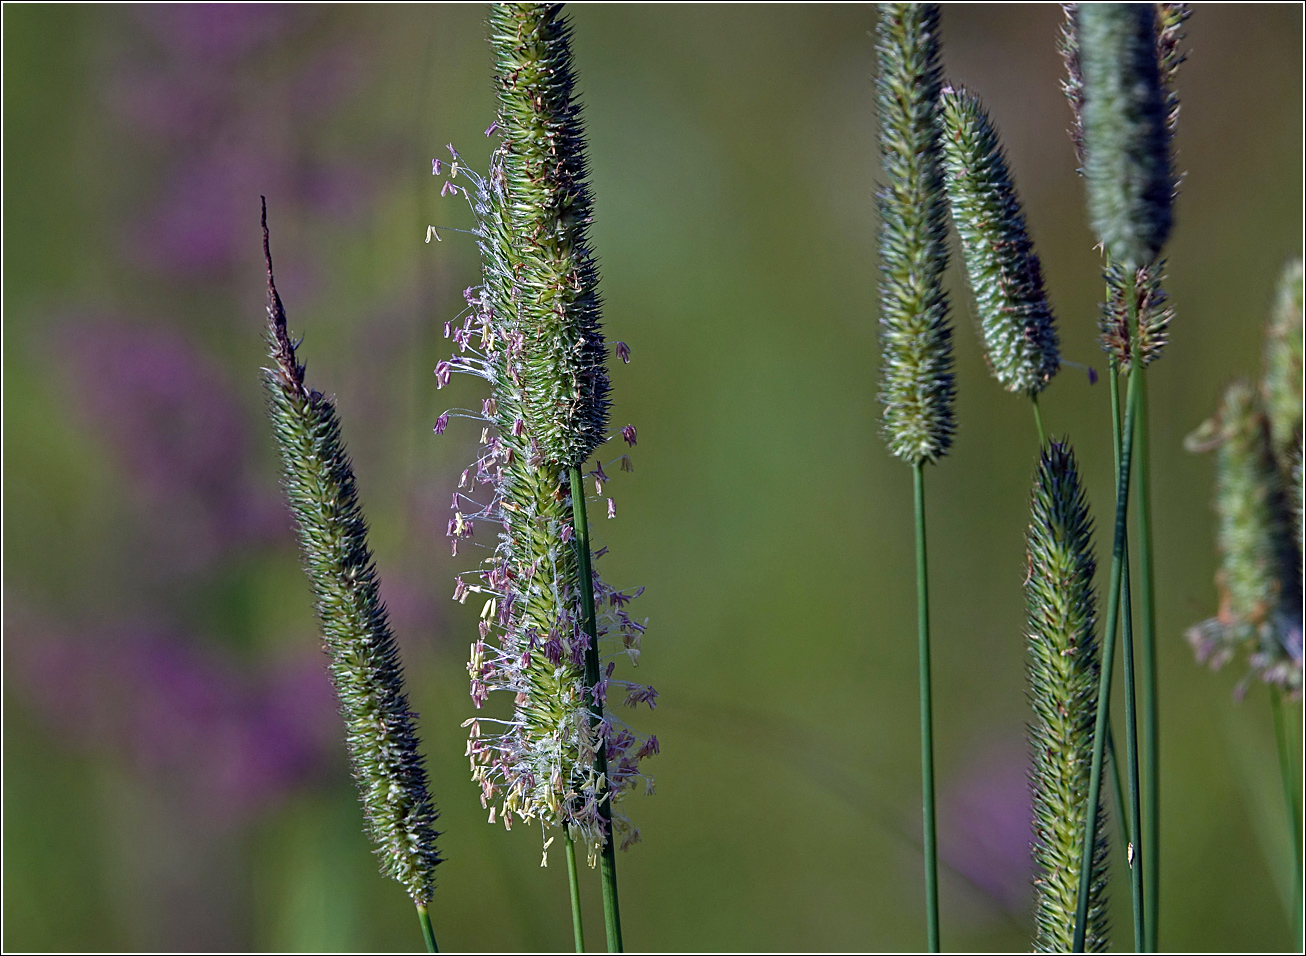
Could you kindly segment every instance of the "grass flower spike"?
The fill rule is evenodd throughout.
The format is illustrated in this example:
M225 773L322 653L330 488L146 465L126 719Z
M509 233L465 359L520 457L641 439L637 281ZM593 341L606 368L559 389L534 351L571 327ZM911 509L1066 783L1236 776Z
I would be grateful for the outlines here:
M1058 337L1044 288L1040 263L1027 232L1025 221L996 131L977 97L965 90L945 89L940 104L941 140L946 189L953 220L959 235L968 280L976 301L986 360L994 376L1009 392L1037 395L1059 369Z
M1287 266L1280 280L1276 301L1266 333L1264 372L1262 389L1269 422L1272 447L1281 472L1287 480L1301 448L1303 424L1303 266L1301 260L1295 260Z
M489 21L500 113L491 130L502 136L485 177L468 172L455 151L447 191L460 173L476 186L467 196L475 214L484 283L467 291L468 314L445 329L459 351L435 370L442 385L453 370L476 374L490 382L491 394L471 417L484 422L482 458L461 479L449 528L455 549L483 523L499 526L498 542L477 573L460 577L453 596L463 602L473 593L485 602L469 666L473 699L478 709L496 689L512 693L515 705L511 719L471 718L468 754L492 822L524 821L562 829L571 866L573 840L586 846L591 865L600 860L610 949L621 949L613 851L618 832L625 847L640 837L616 803L636 784L652 793L652 781L639 771L641 760L659 751L656 738L636 734L606 707L615 691L626 706L656 705L656 690L614 677L618 656L637 664L644 625L630 617L625 605L638 594L613 591L592 571L585 498L587 476L599 490L608 479L601 461L583 475L590 454L609 439L606 349L599 323L597 276L588 238L591 210L567 24L557 4L494 4ZM636 444L636 429L629 424L619 431L626 445ZM578 908L573 908L578 946L582 945ZM615 645L607 659L599 656L609 637ZM619 343L617 353L625 361L630 351Z
M1107 301L1102 307L1102 316L1099 323L1101 348L1123 369L1132 368L1134 344L1144 368L1160 357L1169 339L1169 328L1175 314L1163 287L1165 259L1161 259L1134 270L1132 287L1127 269L1118 262L1109 261L1106 268ZM1136 314L1131 331L1130 319L1130 297L1134 300Z
M885 434L892 453L911 464L936 460L948 451L954 430L954 389L951 331L942 279L946 264L946 210L936 114L941 85L940 47L937 4L881 4L877 33L878 72L877 97L880 132L880 159L884 182L876 193L880 219L880 270L881 396Z
M1171 228L1171 202L1174 189L1167 122L1169 101L1162 88L1158 52L1156 12L1151 4L1094 3L1080 5L1076 15L1079 64L1082 76L1082 118L1085 174L1088 182L1089 206L1094 229L1108 256L1131 269L1150 263L1163 246Z
M330 399L305 385L304 371L287 330L285 313L275 287L268 244L265 206L263 227L268 276L268 341L274 365L265 371L270 415L282 462L284 487L295 521L335 686L346 726L346 741L367 824L384 872L401 882L417 905L429 946L434 944L426 908L432 894L435 867L440 861L434 827L437 815L430 798L412 712L404 692L402 667L378 588L378 581L350 461L344 447L338 416Z
M1187 445L1193 451L1217 449L1217 479L1215 505L1218 520L1217 541L1221 561L1216 580L1219 597L1218 615L1190 629L1188 638L1200 660L1218 669L1241 647L1249 651L1250 672L1296 698L1302 688L1302 614L1300 588L1300 559L1294 539L1288 496L1271 451L1268 422L1255 390L1245 382L1235 382L1226 392L1219 413L1188 438Z
M1034 809L1034 856L1040 872L1036 878L1036 952L1067 952L1071 950L1085 826L1100 664L1096 630L1096 602L1092 584L1095 565L1092 546L1092 524L1072 449L1054 440L1044 449L1034 477L1031 522L1027 537L1028 575L1026 585L1029 700L1036 716L1030 728ZM1085 951L1104 951L1107 947L1107 851L1105 812L1099 805Z

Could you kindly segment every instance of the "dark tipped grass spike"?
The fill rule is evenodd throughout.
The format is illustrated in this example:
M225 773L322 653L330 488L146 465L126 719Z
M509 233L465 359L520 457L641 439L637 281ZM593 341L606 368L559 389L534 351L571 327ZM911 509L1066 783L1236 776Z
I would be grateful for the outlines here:
M580 102L576 99L569 26L558 4L501 3L490 6L490 42L494 57L501 156L499 170L511 201L503 209L508 274L502 277L530 349L521 370L526 420L547 458L565 466L582 465L606 437L609 410L606 347L601 329L597 269L588 238L593 203L588 186Z
M945 89L940 100L941 143L947 195L954 224L958 231L968 283L975 299L986 360L993 375L1010 392L1036 396L1059 370L1060 360L1054 318L1046 296L1039 258L1034 250L996 129L977 97L963 89Z
M952 336L942 278L946 263L946 214L936 107L941 87L939 12L936 4L881 3L877 28L879 149L883 181L876 193L879 213L881 384L884 434L892 453L910 464L938 460L950 447L955 426Z
M1169 328L1175 314L1162 284L1165 279L1165 259L1160 259L1133 270L1134 285L1132 291L1136 306L1136 328L1138 352L1142 365L1146 367L1160 357L1169 339ZM1104 276L1107 288L1107 301L1103 305L1099 322L1101 347L1123 369L1130 368L1134 360L1130 330L1129 300L1131 292L1129 285L1129 270L1118 262L1112 261L1107 264Z
M305 385L305 372L287 331L285 313L274 283L264 204L263 225L268 284L268 344L274 367L264 370L271 420L282 463L282 483L295 520L305 568L311 583L329 667L346 727L346 744L369 832L384 873L401 882L421 912L432 897L435 869L441 860L436 845L436 811L431 800L412 711L404 691L402 665L378 589L378 579L350 460L342 439L339 420L331 400Z
M1035 716L1030 726L1034 820L1033 852L1036 864L1036 952L1071 952L1080 880L1101 663L1098 641L1091 517L1070 444L1054 440L1045 446L1034 476L1030 524L1027 535L1026 626L1028 697ZM1098 805L1085 952L1105 951L1108 943L1107 899L1107 825L1105 807Z
M1089 211L1095 233L1106 254L1130 269L1150 263L1163 246L1171 229L1174 183L1171 162L1166 95L1162 88L1158 52L1156 11L1151 4L1095 3L1079 5L1075 18L1083 87L1082 122Z

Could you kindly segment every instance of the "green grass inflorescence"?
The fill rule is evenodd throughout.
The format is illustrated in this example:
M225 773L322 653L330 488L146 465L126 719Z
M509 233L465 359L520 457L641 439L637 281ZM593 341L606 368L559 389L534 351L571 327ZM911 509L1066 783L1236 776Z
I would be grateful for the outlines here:
M1093 574L1092 522L1070 445L1054 441L1044 447L1034 480L1027 544L1028 569L1026 587L1029 700L1035 716L1030 728L1034 806L1034 856L1040 872L1036 877L1036 952L1070 952L1080 878L1100 666ZM1103 951L1108 946L1106 809L1098 807L1085 951Z
M948 452L954 431L954 386L951 330L942 278L946 265L946 213L937 114L941 82L939 16L937 4L882 3L877 27L879 147L883 183L876 192L879 212L881 377L880 398L884 406L883 427L891 452L909 463L934 461Z
M346 727L346 743L369 831L384 873L401 882L421 911L431 899L436 865L440 863L434 827L437 815L429 795L413 714L404 692L402 666L378 588L378 581L350 460L344 448L338 416L331 400L305 385L304 372L287 331L285 313L273 282L271 258L268 253L268 339L273 366L264 373L274 434L280 451L284 487L294 518L329 661L329 669ZM266 212L263 238L267 253Z
M996 129L977 97L965 89L945 89L940 100L940 133L946 189L953 221L959 236L967 278L976 302L985 357L992 373L1007 391L1033 396L1042 391L1061 366L1054 318L1046 296L1040 263L1032 244Z

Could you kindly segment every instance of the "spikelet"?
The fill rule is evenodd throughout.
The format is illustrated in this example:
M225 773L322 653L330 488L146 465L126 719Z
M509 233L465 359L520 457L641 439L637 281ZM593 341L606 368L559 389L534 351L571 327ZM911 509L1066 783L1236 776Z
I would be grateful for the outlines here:
M1271 444L1281 472L1286 480L1291 471L1296 454L1302 443L1303 414L1303 262L1299 259L1289 263L1281 276L1275 303L1266 332L1262 394L1269 421Z
M1174 85L1179 66L1187 60L1187 51L1180 46L1186 35L1181 31L1192 12L1191 3L1156 3L1156 50L1159 75L1164 91L1166 125L1171 135L1175 134L1180 108L1179 99Z
M1165 280L1165 259L1160 259L1134 270L1137 308L1137 343L1142 365L1146 367L1160 357L1169 338L1169 327L1175 313L1161 283ZM1103 305L1099 326L1101 332L1100 343L1103 351L1114 358L1121 368L1129 368L1133 360L1128 321L1128 270L1118 262L1108 261L1104 276L1109 297Z
M1096 601L1092 583L1095 566L1092 543L1092 523L1071 447L1055 440L1045 447L1035 473L1027 547L1028 568L1026 586L1029 700L1035 715L1030 727L1036 867L1036 952L1071 952L1079 886L1100 673L1100 651L1096 636ZM1106 812L1100 804L1098 809L1085 948L1087 952L1104 951L1108 944Z
M495 125L503 137L484 178L469 170L455 150L445 191L458 191L458 175L476 187L464 193L473 207L483 283L465 292L469 310L460 322L445 325L459 351L435 369L442 386L454 370L480 376L492 387L479 413L463 415L484 423L482 457L461 476L448 529L456 555L460 541L475 544L477 527L498 526L498 544L475 572L458 576L453 598L484 603L469 663L472 701L479 709L495 690L513 694L511 718L471 717L467 755L491 822L528 822L567 829L595 862L609 835L606 795L611 793L611 826L624 835L623 848L640 837L618 805L621 796L639 783L651 794L654 782L640 771L641 760L658 752L658 739L637 734L605 707L612 692L621 691L624 705L657 704L654 688L614 678L616 661L608 661L595 687L585 681L585 660L589 639L583 628L569 471L606 439L607 379L593 260L583 238L590 214L566 23L557 4L493 5L490 20L500 111ZM593 582L600 645L637 664L644 624L631 618L625 606L643 590L621 592L606 586L595 572ZM608 781L598 780L594 767L598 747L606 753ZM593 727L587 699L593 692L603 715ZM589 473L599 488L608 478L599 462ZM627 425L620 436L633 446L636 429ZM447 412L436 423L437 434L449 424Z
M891 452L911 464L934 460L947 453L954 431L954 387L951 333L942 277L946 264L946 215L936 117L940 83L938 4L879 4L877 97L880 163L885 181L876 192L879 212L881 384L880 399L884 406L882 424Z
M1269 424L1256 389L1241 380L1228 387L1218 414L1187 438L1186 446L1193 451L1217 449L1217 473L1215 505L1220 566L1215 579L1220 602L1216 616L1191 628L1187 634L1199 661L1218 669L1240 648L1248 650L1250 672L1266 682L1280 685L1292 698L1300 695L1302 683L1302 622L1300 553L1292 531L1291 507L1284 482L1271 450Z
M339 420L331 400L305 385L303 369L287 331L285 313L274 285L264 206L263 228L268 275L268 342L274 367L263 371L269 395L269 411L283 466L283 484L295 521L329 661L329 669L346 725L346 742L367 825L384 873L401 882L419 907L430 901L439 857L433 825L438 817L428 794L426 775L415 730L416 716L408 707L399 655L378 590L378 580L350 461L343 444Z
M967 277L976 302L985 356L991 371L1007 391L1036 396L1059 370L1058 336L1044 288L1040 262L1027 233L1025 221L996 131L977 97L963 89L945 89L940 100L940 133L946 189L953 221L959 235Z
M1084 150L1082 118L1084 91L1078 36L1078 19L1079 3L1062 3L1063 21L1056 41L1067 75L1059 83L1071 109L1072 121L1068 131L1073 145L1079 172L1083 174Z
M1107 255L1133 270L1152 261L1166 242L1172 223L1171 203L1175 184L1171 166L1166 94L1162 88L1158 60L1156 10L1145 4L1098 3L1081 5L1075 16L1082 87L1083 166L1088 184L1088 203L1094 230Z

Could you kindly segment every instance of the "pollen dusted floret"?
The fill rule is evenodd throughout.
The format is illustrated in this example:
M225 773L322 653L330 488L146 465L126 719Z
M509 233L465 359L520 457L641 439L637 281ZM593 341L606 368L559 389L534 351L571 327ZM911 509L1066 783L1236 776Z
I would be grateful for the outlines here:
M625 605L642 591L616 592L593 575L599 645L609 649L596 685L585 680L587 637L582 618L569 471L606 440L607 385L593 263L583 239L590 207L583 183L578 107L572 99L568 29L555 5L494 5L490 19L500 101L498 128L502 139L484 179L467 169L453 152L456 168L476 186L472 201L483 283L464 292L469 310L446 330L458 349L449 367L484 378L493 390L479 412L462 415L484 422L481 458L461 476L449 532L456 552L480 524L498 525L498 541L476 572L458 578L454 599L485 601L469 665L473 701L479 709L493 690L513 693L515 709L508 720L469 718L468 757L491 822L525 821L563 827L588 848L591 865L609 837L602 800L611 792L613 828L625 834L624 847L640 837L620 808L620 797L640 782L651 793L654 783L639 771L641 760L658 752L657 739L636 734L604 706L618 689L625 704L656 706L656 690L615 678L617 656L637 664L644 624L631 618ZM599 746L606 748L608 781L597 780L593 763ZM603 716L593 725L587 699L593 695ZM600 462L589 474L601 482L607 477Z
M967 278L976 301L986 360L993 374L1007 391L1032 395L1039 393L1060 368L1058 337L1044 288L1040 262L1034 250L997 133L977 97L967 91L946 89L940 100L940 131L946 188L953 220L960 239Z
M1075 15L1082 84L1082 125L1089 208L1095 232L1107 255L1131 269L1147 264L1157 255L1167 239L1172 223L1171 203L1175 184L1171 169L1167 96L1162 88L1158 52L1156 12L1151 4L1096 3L1080 5Z
M268 343L275 367L264 370L270 415L282 459L284 488L293 513L329 661L329 669L346 725L346 741L366 820L383 872L401 882L417 905L430 902L438 856L434 826L437 815L427 791L427 779L415 731L415 715L408 707L399 655L378 590L376 570L366 538L367 530L335 408L329 399L304 385L304 367L299 364L286 328L285 314L273 283L271 259L268 254Z
M880 221L880 319L881 367L880 399L884 406L883 429L892 453L912 464L941 458L950 446L954 429L951 329L942 278L946 263L946 213L936 118L941 79L937 4L880 3L877 28L879 147L883 183L876 192Z
M1100 652L1096 636L1096 601L1092 583L1095 566L1092 544L1092 524L1071 446L1054 441L1045 448L1035 474L1027 547L1028 573L1026 585L1029 700L1035 715L1030 728L1035 839L1033 853L1039 872L1036 878L1036 952L1071 952L1079 888L1100 671ZM1106 813L1099 804L1084 951L1104 951L1108 945Z
M1301 556L1294 536L1288 487L1272 455L1268 422L1256 390L1241 380L1229 386L1217 416L1206 423L1185 442L1190 451L1217 449L1217 474L1215 504L1220 567L1215 578L1220 601L1216 616L1189 629L1188 638L1199 659L1218 669L1241 647L1249 652L1250 673L1279 686L1292 697L1300 696L1302 685L1302 645Z

